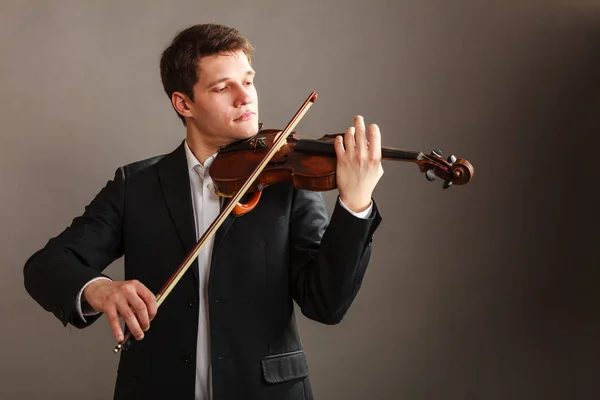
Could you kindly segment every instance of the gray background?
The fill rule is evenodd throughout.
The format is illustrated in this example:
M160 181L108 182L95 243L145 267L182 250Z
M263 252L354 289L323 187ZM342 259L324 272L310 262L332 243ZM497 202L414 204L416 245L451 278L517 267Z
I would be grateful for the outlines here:
M257 47L255 60L261 117L266 127L282 128L313 89L320 97L295 130L310 135L343 132L358 112L381 127L384 145L426 151L437 148L472 161L477 171L471 184L442 191L440 182L428 183L415 165L389 161L375 195L384 220L375 238L373 257L363 287L345 320L339 326L323 326L298 317L317 399L592 399L600 395L598 299L597 198L590 193L596 182L597 149L592 142L599 126L600 24L599 1L446 1L442 0L254 2L139 1L3 1L0 10L0 283L2 328L0 332L0 399L109 399L112 395L118 357L111 352L115 343L105 317L85 331L64 327L25 293L21 270L26 258L71 221L122 164L173 150L185 133L161 88L158 66L159 54L178 30L195 23L218 22L238 27ZM119 260L106 271L117 280L123 275ZM331 208L336 193L328 192L326 198Z

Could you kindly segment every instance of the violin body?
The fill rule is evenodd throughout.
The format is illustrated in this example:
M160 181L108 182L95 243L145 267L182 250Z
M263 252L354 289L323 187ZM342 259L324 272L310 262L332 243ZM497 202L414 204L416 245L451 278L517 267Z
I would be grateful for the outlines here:
M336 169L337 161L335 155L327 154L308 153L304 151L297 151L296 147L300 140L296 134L292 132L285 143L272 158L248 190L248 193L261 191L266 187L273 184L292 181L296 188L314 191L327 191L336 189ZM224 197L232 197L244 184L250 175L264 158L266 152L272 147L275 137L282 131L275 129L263 129L250 139L235 143L223 149L217 156L211 165L209 172L214 183L217 194ZM333 138L322 138L323 143L329 143L333 150Z

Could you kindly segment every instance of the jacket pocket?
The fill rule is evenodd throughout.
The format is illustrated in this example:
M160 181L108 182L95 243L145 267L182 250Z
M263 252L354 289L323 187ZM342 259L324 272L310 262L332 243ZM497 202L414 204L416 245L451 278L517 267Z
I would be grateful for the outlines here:
M261 360L264 379L269 383L280 383L296 379L308 377L308 367L305 355L302 350L292 352L279 354L266 357Z

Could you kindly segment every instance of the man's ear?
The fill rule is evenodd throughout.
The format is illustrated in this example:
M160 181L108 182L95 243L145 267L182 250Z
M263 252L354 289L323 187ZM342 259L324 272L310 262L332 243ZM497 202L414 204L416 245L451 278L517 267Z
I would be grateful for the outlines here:
M171 97L172 105L176 112L183 116L183 117L187 117L191 118L193 115L191 109L191 104L193 103L190 98L186 95L180 92L174 92Z

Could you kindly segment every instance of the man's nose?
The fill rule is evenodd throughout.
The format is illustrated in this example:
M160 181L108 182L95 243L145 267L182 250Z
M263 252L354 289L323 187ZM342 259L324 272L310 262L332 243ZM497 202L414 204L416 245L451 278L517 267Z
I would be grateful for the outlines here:
M242 86L241 85L238 91L238 95L236 101L236 107L239 107L250 103L253 101L253 97L249 90L246 88Z

